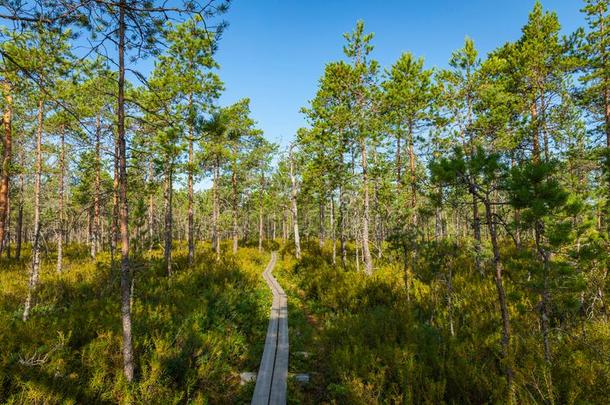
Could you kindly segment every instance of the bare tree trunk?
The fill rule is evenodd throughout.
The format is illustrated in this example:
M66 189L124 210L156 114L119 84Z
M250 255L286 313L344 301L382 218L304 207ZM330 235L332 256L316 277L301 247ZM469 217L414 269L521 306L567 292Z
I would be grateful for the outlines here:
M411 224L414 229L416 229L418 225L417 208L417 190L416 167L416 159L414 151L413 128L413 123L409 122L408 141L408 146L410 169L411 202ZM410 260L410 266L411 274L416 274L416 264L418 243L417 236L413 239Z
M5 108L3 116L4 131L3 144L3 151L0 184L0 256L1 258L4 246L5 232L9 207L9 194L10 172L12 153L12 110L13 106L12 89L8 82L4 80L3 85L5 104Z
M90 209L87 209L87 222L88 236L87 240L89 244L91 257L94 258L95 249L94 246L94 231L93 218L94 216L93 211L90 207Z
M111 217L111 237L110 241L111 255L112 262L114 263L114 258L116 253L119 231L119 226L118 222L119 218L119 144L118 137L115 137L114 167L113 180L113 205Z
M24 174L22 169L19 174L19 196L16 229L15 259L19 260L21 256L22 245L23 229L23 222L24 200ZM23 151L20 154L20 163L23 168L23 164L24 166Z
M330 224L332 243L332 264L335 265L336 263L336 227L334 222L334 218L335 214L334 212L335 208L333 192L330 197Z
M360 262L359 249L360 241L357 235L356 238L355 249L355 253L356 271L359 272L360 270Z
M478 203L477 199L475 195L473 195L472 198L473 227L475 242L474 251L475 249L475 268L481 275L483 272L481 265L481 230L479 214L478 209Z
M213 225L213 246L216 256L216 260L220 260L220 241L218 224L219 218L219 194L218 190L219 174L219 164L220 166L218 156L215 161L214 173L213 184L213 211L212 215Z
M238 250L238 201L237 178L237 168L235 162L233 164L231 176L232 190L232 234L233 244L232 248L235 255Z
M540 160L540 154L539 135L538 112L537 108L536 101L533 101L530 107L532 125L533 129L532 133L533 149L533 154L532 158L534 163L538 163Z
M194 126L192 122L189 125L188 155L188 237L187 235L188 243L188 263L190 267L193 263L195 254L194 231L194 197L193 182L194 160L193 137ZM192 115L192 92L189 95L189 111Z
M65 162L65 130L63 126L60 130L60 149L59 166L58 193L58 222L57 245L57 262L56 271L60 274L63 270L63 254L64 232L64 184Z
M152 192L153 174L153 169L152 158L148 163L148 175L149 193L148 216L148 229L149 247L149 251L152 251L154 244L154 196Z
M95 179L94 202L93 238L92 253L93 259L101 249L100 219L100 204L101 182L101 112L98 112L96 119L96 139L95 148L96 160Z
M510 326L510 321L506 296L502 277L503 267L501 262L499 246L497 239L497 233L495 223L493 219L492 208L488 198L485 198L483 202L485 206L485 212L493 253L493 262L495 271L494 275L501 315L502 321L502 353L505 364L505 368L507 383L508 403L514 403L513 380L513 376L512 361L510 355L510 341L511 337Z
M44 113L44 102L41 98L38 103L38 110L36 140L36 162L34 192L34 238L32 246L32 265L29 280L27 297L24 306L23 321L27 321L30 313L34 294L38 284L40 265L40 241L41 237L40 208L40 195L42 167L42 137Z
M374 211L373 220L374 246L377 250L377 258L380 259L383 257L383 252L382 225L380 217L379 190L379 179L376 175L373 180L373 213ZM372 155L374 164L377 165L378 163L378 157L377 148L374 146L372 149Z
M362 252L366 275L372 275L373 269L372 259L369 247L369 225L370 221L369 192L368 170L367 151L365 140L361 140L360 144L361 148L362 168L363 190L363 205L364 205L362 221L362 246L363 250Z
M172 245L173 229L172 206L173 189L172 184L173 163L168 162L165 176L164 199L165 222L164 237L164 260L168 276L172 276Z
M9 260L11 257L11 233L10 235L11 227L11 219L12 215L11 202L11 196L9 192L8 198L6 227L5 238L5 244L6 256Z
M319 205L319 245L320 249L323 249L325 240L325 199L322 195L320 198Z
M117 137L119 153L119 182L121 249L121 309L123 336L123 364L124 374L128 382L133 381L134 373L132 338L131 307L131 273L129 267L129 241L127 187L127 166L126 151L124 97L125 75L125 63L124 59L125 47L125 16L126 0L120 0L119 7L119 20L118 35L119 39L118 50L119 57L118 92L118 126Z
M292 148L291 146L289 155L290 165L291 191L291 209L294 231L295 251L295 255L297 259L301 259L301 252L299 232L298 219L297 196L297 190L296 179L294 171L294 162L292 154Z
M397 186L400 190L402 183L402 159L401 142L401 138L400 131L397 131L396 138L396 149L395 153L396 171L396 178Z
M288 238L288 234L287 225L288 227L287 220L287 209L284 205L283 209L282 218L282 225L281 223L282 231L282 237L283 241L282 243L284 244Z
M261 175L261 188L259 196L259 233L258 248L259 252L262 251L263 241L264 236L263 213L263 196L265 184L265 178L264 171Z
M606 219L606 233L610 238L610 78L607 69L604 69L603 86L604 127L604 131L606 136L606 150L605 163L607 182L605 215ZM598 289L598 295L601 301L601 308L603 317L608 320L608 312L604 297L604 288ZM607 67L607 45L605 41L599 41L601 58L602 58L602 66ZM604 23L605 17L601 11L600 20L600 38L606 38L605 32L606 28ZM610 271L610 257L606 262L606 269L604 273L603 282L605 286L606 280L606 276Z
M346 235L345 232L346 228L345 207L345 201L344 188L345 187L341 186L339 192L339 215L340 241L340 245L342 266L345 271L347 261Z
M416 210L417 204L417 189L416 166L416 159L414 151L413 131L412 126L414 124L410 124L409 135L409 143L408 147L409 149L410 171L411 198L411 206L412 210L413 226L416 226L417 222L417 214Z
M548 134L546 126L546 117L545 94L542 89L540 99L540 113L541 129L543 140L544 160L547 161L549 160L549 143Z

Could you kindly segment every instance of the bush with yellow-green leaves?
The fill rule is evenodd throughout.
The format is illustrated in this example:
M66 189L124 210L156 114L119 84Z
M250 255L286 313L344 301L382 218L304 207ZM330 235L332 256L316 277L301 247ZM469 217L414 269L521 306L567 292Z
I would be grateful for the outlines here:
M262 350L267 323L270 295L260 276L270 255L243 247L236 256L229 255L217 262L207 247L200 246L195 264L189 268L186 263L187 251L178 245L174 254L176 272L170 277L166 276L162 262L162 252L154 251L132 259L131 265L134 275L132 310L134 351L136 360L136 382L128 385L122 374L119 274L108 254L101 254L96 261L88 258L86 247L71 246L67 253L64 273L56 274L52 257L45 259L40 286L35 295L35 306L30 319L25 323L20 319L27 287L28 257L19 262L2 262L0 280L0 402L21 404L86 403L233 403L250 398L252 385L240 386L239 372L256 369Z

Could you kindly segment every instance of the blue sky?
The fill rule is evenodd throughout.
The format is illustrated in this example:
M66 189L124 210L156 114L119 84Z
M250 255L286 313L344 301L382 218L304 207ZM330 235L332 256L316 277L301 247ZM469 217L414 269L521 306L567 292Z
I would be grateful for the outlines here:
M315 94L317 83L326 63L342 58L343 33L351 31L358 19L364 19L367 32L375 32L373 57L387 68L406 50L425 58L428 67L445 67L452 51L461 47L465 36L472 37L482 55L505 42L517 39L535 0L401 0L325 0L235 0L226 16L229 26L222 39L217 57L221 67L220 74L227 88L220 101L223 106L244 97L250 97L253 115L269 140L285 145L289 143L298 128L306 124L299 111ZM580 12L583 2L579 0L546 0L542 2L545 9L557 11L564 33L570 33L585 22Z

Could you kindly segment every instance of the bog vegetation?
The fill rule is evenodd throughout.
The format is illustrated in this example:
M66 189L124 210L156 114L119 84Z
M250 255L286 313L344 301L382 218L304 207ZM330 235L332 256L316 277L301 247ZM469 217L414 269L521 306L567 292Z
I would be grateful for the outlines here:
M610 330L608 306L610 255L610 17L608 0L586 0L581 4L586 26L563 36L558 16L536 1L519 38L481 56L470 37L450 57L446 68L427 69L423 58L405 52L392 66L381 66L374 58L374 37L360 20L345 37L344 58L326 64L314 97L301 110L307 122L285 150L267 140L251 115L248 97L226 107L218 104L223 85L215 54L230 15L226 1L38 1L0 2L0 78L2 107L0 208L0 402L13 403L247 403L252 395L253 384L240 385L239 372L256 370L262 352L271 297L260 277L272 249L281 252L276 272L289 297L291 373L310 373L310 383L289 382L289 403L606 403L610 394ZM154 66L147 76L137 70L142 58L153 59Z

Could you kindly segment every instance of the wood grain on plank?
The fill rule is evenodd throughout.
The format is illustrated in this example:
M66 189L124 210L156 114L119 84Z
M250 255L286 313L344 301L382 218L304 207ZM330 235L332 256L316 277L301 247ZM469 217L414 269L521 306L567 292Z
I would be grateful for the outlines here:
M286 404L289 347L288 338L288 311L286 294L272 274L277 258L276 252L273 252L271 259L262 276L273 293L273 300L263 354L261 360L254 393L252 400L252 405L282 405Z

